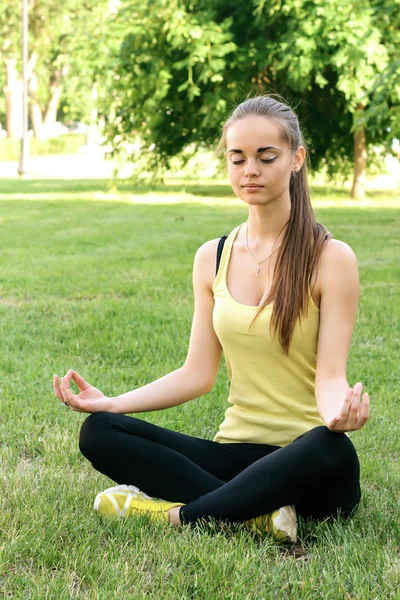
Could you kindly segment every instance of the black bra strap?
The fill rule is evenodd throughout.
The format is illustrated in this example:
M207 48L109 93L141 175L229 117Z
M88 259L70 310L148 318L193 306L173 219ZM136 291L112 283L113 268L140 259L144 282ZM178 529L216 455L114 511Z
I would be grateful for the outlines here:
M225 235L221 237L218 244L216 262L216 275L217 275L221 258L224 244L227 237L226 235Z

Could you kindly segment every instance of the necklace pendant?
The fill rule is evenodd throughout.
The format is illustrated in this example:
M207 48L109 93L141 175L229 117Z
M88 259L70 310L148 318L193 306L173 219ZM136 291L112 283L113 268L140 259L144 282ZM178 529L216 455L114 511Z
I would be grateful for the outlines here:
M260 269L260 265L258 265L256 269L256 275L259 276Z

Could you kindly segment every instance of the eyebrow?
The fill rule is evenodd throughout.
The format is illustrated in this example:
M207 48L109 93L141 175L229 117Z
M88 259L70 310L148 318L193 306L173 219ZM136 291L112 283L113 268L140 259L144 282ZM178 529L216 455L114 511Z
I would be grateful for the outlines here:
M277 147L271 146L267 146L265 147L261 147L257 149L257 153L261 153L267 150L273 149L275 150L279 150L279 148ZM229 153L242 153L244 152L240 149L232 149L227 152Z

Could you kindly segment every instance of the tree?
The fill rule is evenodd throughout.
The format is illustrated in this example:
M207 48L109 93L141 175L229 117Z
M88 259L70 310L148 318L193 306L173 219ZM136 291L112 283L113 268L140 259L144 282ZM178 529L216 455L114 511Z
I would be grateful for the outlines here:
M371 126L371 134L374 130L376 135L371 135L371 141L385 142L386 136L378 133L372 122L378 119L381 123L388 119L387 111L382 104L379 111L372 92L377 82L390 64L391 52L387 45L386 30L393 25L377 18L386 1L378 0L374 3L367 0L359 0L351 4L346 0L333 0L328 3L305 0L288 0L285 5L289 10L287 14L285 30L280 39L277 49L277 69L286 71L289 85L300 90L307 89L310 85L317 84L322 88L330 83L324 74L332 71L336 76L335 89L344 96L346 103L346 112L352 115L352 123L354 170L352 198L362 198L364 194L367 154L366 130ZM295 38L296 45L292 46Z
M78 88L81 101L81 110L90 114L91 110L89 99L93 93L93 81L98 73L102 50L94 47L103 41L98 33L107 29L108 38L112 38L113 32L109 25L110 17L113 13L113 3L108 0L65 0L61 3L54 0L29 0L29 103L31 123L35 136L43 139L49 136L54 128L62 95L66 88L71 99ZM13 0L5 0L0 9L0 36L3 41L0 51L0 56L7 66L7 78L5 88L7 116L7 129L10 136L19 137L21 120L19 110L21 81L18 72L20 65L20 3ZM65 86L67 74L70 81Z
M5 70L5 77L3 89L5 96L6 118L6 126L8 136L15 139L20 138L22 133L22 83L18 74L17 67L17 57L19 37L13 34L20 26L20 19L13 3L0 3L0 29L1 33L0 38L0 56L4 62Z
M353 196L361 197L365 173L366 129L371 143L387 142L385 125L390 122L392 106L398 96L392 89L391 100L384 84L388 77L394 77L392 68L399 30L389 12L389 0L360 0L351 4L344 0L333 0L329 3L318 0L302 0L237 2L202 0L148 0L139 5L131 0L124 0L118 16L127 22L130 17L130 31L122 44L110 112L109 138L116 141L116 151L126 148L135 137L140 138L142 156L147 156L150 167L164 165L185 146L213 145L230 105L249 93L271 90L281 93L296 105L311 142L313 167L326 165L330 171L343 170L345 163L355 158Z
M107 132L117 152L131 152L130 144L136 139L141 149L141 155L147 159L147 168L156 169L162 165L168 165L170 159L193 142L198 145L209 144L211 138L215 137L215 123L220 121L226 112L227 102L224 98L227 84L224 80L228 63L237 47L232 43L228 20L220 25L213 20L213 10L206 7L201 10L188 10L182 0L162 0L138 3L125 0L121 5L118 15L118 22L129 23L129 34L125 36L120 53L111 96L111 107Z

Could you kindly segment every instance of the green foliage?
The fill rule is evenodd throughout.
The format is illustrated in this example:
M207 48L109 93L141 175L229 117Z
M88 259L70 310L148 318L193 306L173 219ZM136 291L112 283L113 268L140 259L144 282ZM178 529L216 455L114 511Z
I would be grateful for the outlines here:
M400 0L370 0L375 10L374 18L378 28L384 32L384 41L388 56L387 66L375 80L371 92L372 101L366 111L369 124L369 131L378 137L386 129L389 140L394 137L400 138L400 56L399 52L400 44Z
M361 125L368 129L368 143L389 144L394 131L400 94L398 83L389 89L389 83L398 81L395 58L399 40L398 16L388 0L364 0L351 4L344 0L330 2L303 0L237 2L202 0L146 0L140 6L132 0L123 0L117 19L129 25L120 52L107 133L117 152L136 162L138 170L153 171L168 166L170 158L189 145L192 149L215 146L220 129L231 107L250 93L277 92L289 101L297 110L310 146L312 166L342 173L349 169L353 156L353 130Z
M63 89L62 108L61 112L62 120L73 119L89 119L93 104L90 100L93 85L99 82L103 97L107 93L105 87L112 87L109 81L112 68L112 60L111 51L113 43L118 47L120 40L113 29L112 22L114 12L110 0L65 0L59 3L52 0L36 0L29 3L29 54L37 56L34 71L38 79L38 95L40 104L45 107L51 95L51 81L56 72L62 73ZM0 9L0 37L3 41L0 51L0 83L5 84L4 59L9 58L16 58L20 69L21 3L13 0L5 0Z
M19 51L21 36L21 10L22 4L11 0L3 0L0 4L0 29L1 33L0 40L0 59L3 60L8 57L16 55Z
M330 70L336 75L335 92L344 96L347 112L353 114L353 124L350 131L362 126L368 129L370 142L383 143L388 136L382 130L389 126L387 107L375 100L373 93L377 86L383 91L382 86L383 82L387 83L386 71L394 68L391 62L391 50L385 35L388 27L393 28L394 22L386 23L378 17L385 2L376 2L375 6L369 0L365 0L355 3L349 3L345 0L334 0L328 3L312 2L298 2L291 0L287 4L298 9L290 12L286 33L282 35L277 58L280 70L287 70L289 85L302 90L307 89L313 82L322 88L330 85L325 73ZM296 46L293 52L293 40L296 35ZM390 91L386 90L384 95L387 99ZM381 131L375 126L377 122Z
M69 54L68 58L69 72L65 80L65 88L60 111L66 120L70 119L91 122L91 110L96 107L101 113L109 111L115 80L115 68L116 58L124 36L127 31L127 24L119 22L116 18L117 9L112 7L118 3L108 0L91 0L83 5L79 2L79 11L75 11L73 33L69 40Z
M240 0L233 2L226 0L114 0L64 0L30 0L30 51L37 54L36 72L39 82L38 95L43 107L51 95L50 83L56 72L64 74L59 116L61 120L84 120L89 123L96 113L105 118L107 138L114 154L134 163L138 175L159 173L167 168L172 157L180 155L185 162L197 149L215 147L223 122L232 108L249 94L275 92L282 95L297 111L310 147L312 168L342 173L349 170L353 156L353 131L360 126L367 128L367 144L390 145L392 138L400 135L400 0L361 0L351 3L346 0ZM4 59L14 57L20 61L20 2L5 0L0 5L0 87L5 83ZM0 103L0 119L4 123L5 107L3 99Z
M129 0L122 2L117 21L130 23L130 32L125 38L121 47L118 69L114 85L108 131L116 152L136 152L132 142L136 142L136 151L145 156L148 168L152 169L168 165L171 157L193 142L201 146L219 133L216 124L221 121L227 110L225 77L228 61L232 59L236 48L229 32L229 19L220 25L213 20L213 11L209 9L201 11L188 10L182 0L135 3Z

